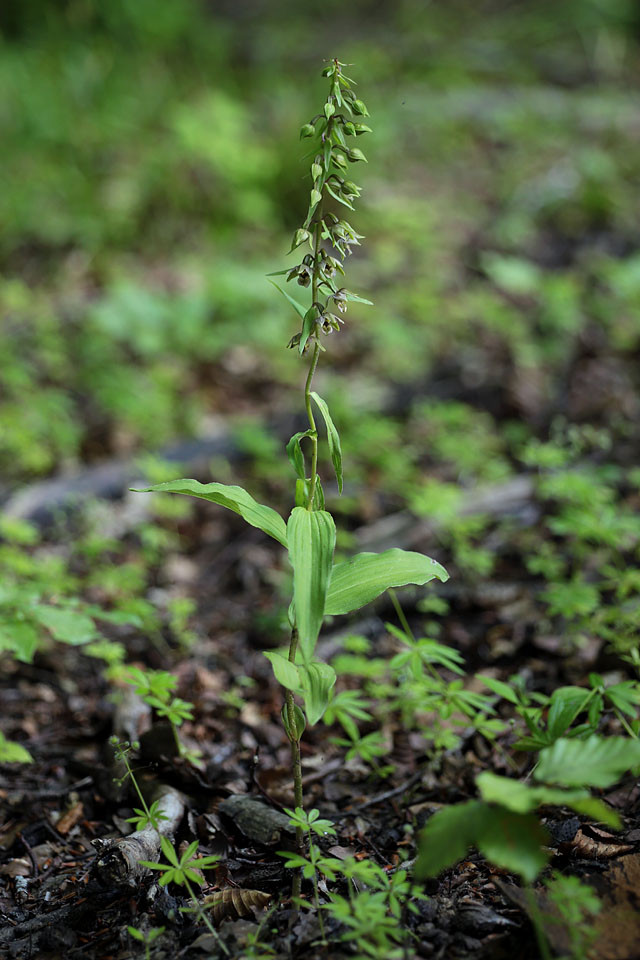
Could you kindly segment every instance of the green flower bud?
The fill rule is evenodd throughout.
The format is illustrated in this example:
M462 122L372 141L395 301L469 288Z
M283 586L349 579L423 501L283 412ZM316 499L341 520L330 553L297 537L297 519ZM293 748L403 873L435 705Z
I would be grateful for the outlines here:
M310 202L313 207L322 199L322 195L320 191L315 188L311 190L310 197Z
M300 139L312 137L315 135L315 129L312 123L306 123L301 127L300 134Z
M327 102L324 106L324 113L327 119L331 118L335 112L335 107L333 103Z
M369 115L367 108L363 101L356 99L351 105L351 109L353 113L358 115L365 116Z
M354 124L356 136L360 135L367 132L372 132L370 127L366 125L361 123L356 123L358 124Z
M312 177L314 181L321 177L323 172L323 168L318 162L314 162L311 167L311 171Z
M299 228L295 233L292 243L291 250L296 248L309 239L310 235L309 231L304 228Z
M356 135L356 127L354 123L350 121L345 121L343 124L343 130L346 135Z
M362 161L367 162L366 157L362 151L357 148L350 148L347 152L348 159L352 162Z
M332 154L331 159L334 164L338 169L343 170L347 170L347 163L345 158L343 154L337 152Z

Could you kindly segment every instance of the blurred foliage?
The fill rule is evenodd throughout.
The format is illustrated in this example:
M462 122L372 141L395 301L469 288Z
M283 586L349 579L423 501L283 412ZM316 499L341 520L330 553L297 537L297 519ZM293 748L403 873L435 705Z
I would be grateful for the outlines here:
M355 284L372 292L375 310L351 309L346 331L331 349L346 449L354 462L354 478L399 498L424 499L424 469L435 470L440 483L500 480L511 470L505 413L525 426L516 439L543 433L564 403L572 420L611 423L622 431L637 413L637 381L622 385L616 361L638 349L640 300L637 69L640 16L633 0L539 0L529 3L401 0L391 8L365 0L293 8L289 2L152 0L33 0L25 5L14 0L0 9L0 66L4 188L0 193L0 352L4 359L0 404L0 472L13 485L103 456L161 447L172 438L199 433L211 412L248 414L238 395L271 381L285 388L300 376L294 360L284 351L293 323L265 280L306 196L296 132L313 99L322 58L337 54L365 76L376 127L365 177L363 224L368 246L355 264ZM563 395L568 368L580 353L604 352L613 372L597 399ZM380 418L381 383L420 392L428 380L435 399L414 407L410 430L396 417ZM237 425L241 446L273 464L273 442L245 420ZM357 362L358 381L338 385ZM353 409L366 416L355 435Z

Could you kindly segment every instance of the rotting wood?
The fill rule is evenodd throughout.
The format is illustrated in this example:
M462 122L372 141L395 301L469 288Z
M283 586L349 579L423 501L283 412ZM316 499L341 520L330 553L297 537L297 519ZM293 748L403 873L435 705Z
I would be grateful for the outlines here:
M159 860L161 849L160 836L171 837L177 829L184 814L186 803L186 797L175 788L165 785L158 785L150 797L148 803L158 801L158 813L167 818L158 822L158 830L150 826L112 842L106 842L100 839L91 842L99 853L92 867L92 873L103 886L135 886L138 880L149 873L149 869L141 865L139 861L144 860L155 862Z
M241 795L232 795L220 803L218 807L219 811L230 818L242 833L248 838L263 845L269 846L282 842L284 838L294 843L295 837L295 830L291 827L288 816L272 808L252 797Z

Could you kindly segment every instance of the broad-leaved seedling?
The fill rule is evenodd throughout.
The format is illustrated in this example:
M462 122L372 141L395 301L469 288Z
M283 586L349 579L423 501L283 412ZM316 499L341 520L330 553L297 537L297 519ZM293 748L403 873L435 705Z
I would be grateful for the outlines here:
M324 617L348 614L375 599L387 589L411 584L422 585L435 578L445 581L449 576L441 565L423 554L393 548L379 554L361 553L344 562L334 563L336 529L333 517L325 507L324 489L318 475L319 437L314 411L318 411L326 429L328 449L339 492L343 489L343 467L340 437L325 400L311 386L323 346L321 339L339 329L350 302L371 303L342 286L345 259L362 238L343 214L343 210L352 211L362 189L348 177L351 165L366 162L365 154L352 143L371 130L362 120L369 115L365 103L354 93L354 83L342 70L344 65L334 58L323 71L330 87L323 109L301 128L300 135L309 147L311 185L307 213L293 237L290 253L307 248L300 262L271 276L282 276L308 291L308 302L302 303L281 286L277 286L299 317L301 326L288 345L309 362L304 388L304 406L309 425L290 439L285 450L296 475L294 506L286 523L276 510L258 502L241 486L185 479L156 484L146 491L177 493L202 498L232 510L280 543L287 551L293 570L293 598L288 612L291 631L288 655L267 651L275 676L286 690L282 719L291 744L296 808L303 807L300 740L306 725L318 723L329 705L336 675L331 666L316 659L315 650ZM304 828L297 826L298 844L302 847ZM299 875L293 893L299 893ZM301 698L304 710L294 699Z

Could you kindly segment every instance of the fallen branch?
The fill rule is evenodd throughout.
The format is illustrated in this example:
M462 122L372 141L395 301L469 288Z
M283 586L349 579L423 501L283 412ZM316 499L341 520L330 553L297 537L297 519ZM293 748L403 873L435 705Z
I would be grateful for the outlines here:
M358 549L364 551L383 551L392 547L400 547L406 549L419 546L426 540L432 539L442 525L437 519L419 520L410 511L402 511L388 515L375 522L355 530L355 538ZM534 486L532 478L526 475L519 475L502 483L467 491L457 514L462 517L478 514L498 516L515 512L533 498Z
M141 866L139 861L144 860L155 862L159 860L161 849L160 836L171 837L177 829L185 812L186 798L178 790L166 785L158 785L149 799L149 804L158 800L158 813L167 818L159 821L157 830L150 826L112 842L98 839L91 842L99 854L92 868L92 873L103 886L135 886L138 880L149 873L148 868Z

